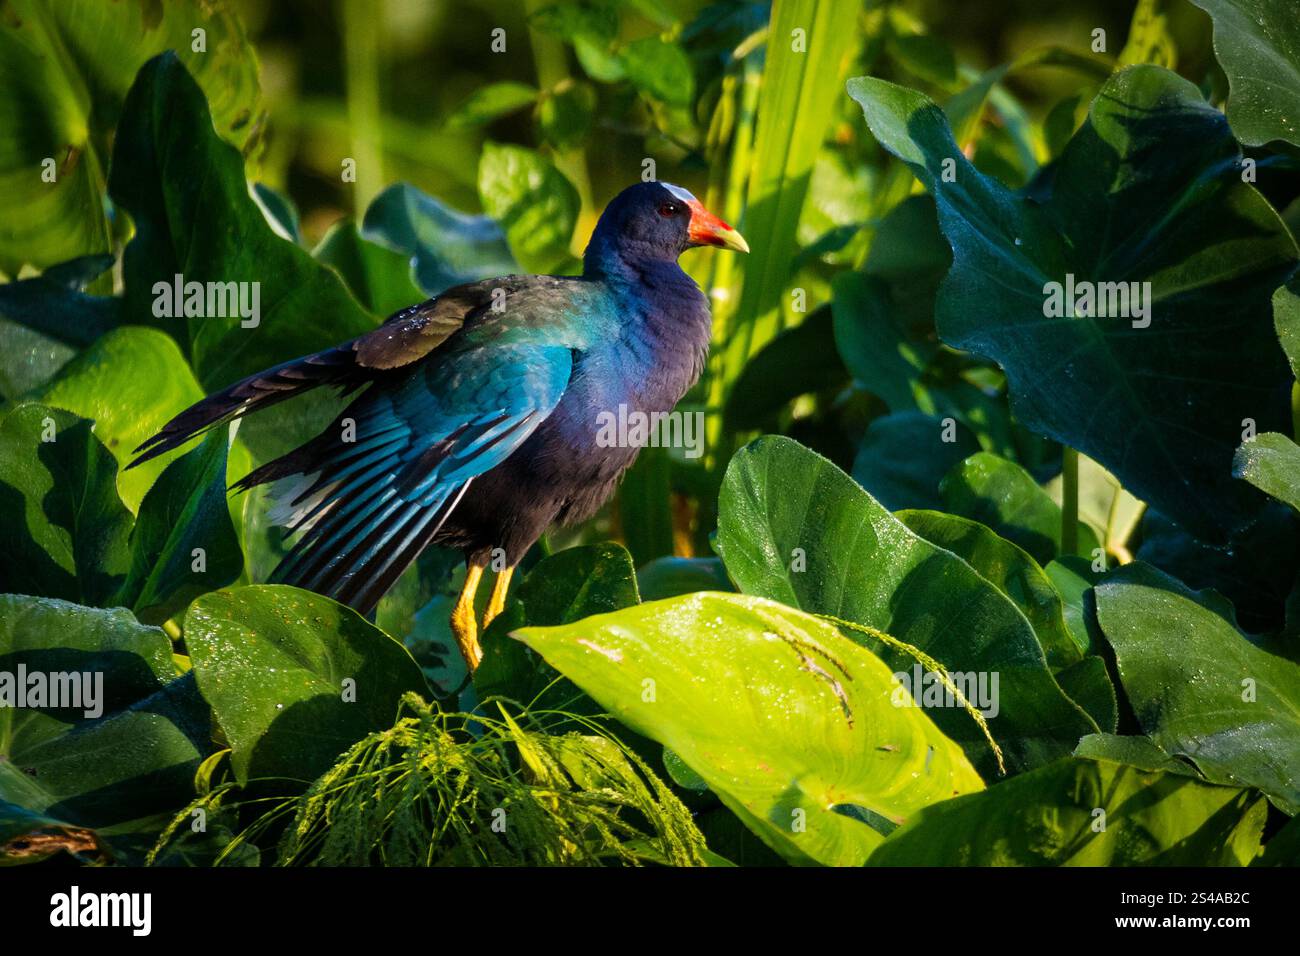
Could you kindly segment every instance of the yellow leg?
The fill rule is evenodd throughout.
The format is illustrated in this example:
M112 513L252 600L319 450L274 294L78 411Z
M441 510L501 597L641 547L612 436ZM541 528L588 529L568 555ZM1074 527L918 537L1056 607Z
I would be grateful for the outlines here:
M497 574L492 593L483 620L482 625L485 630L504 608L509 584L515 569L512 565Z
M451 618L451 629L463 657L470 671L474 671L482 659L482 651L477 638L477 632L474 599L486 564L486 560L472 560L468 563L466 578Z

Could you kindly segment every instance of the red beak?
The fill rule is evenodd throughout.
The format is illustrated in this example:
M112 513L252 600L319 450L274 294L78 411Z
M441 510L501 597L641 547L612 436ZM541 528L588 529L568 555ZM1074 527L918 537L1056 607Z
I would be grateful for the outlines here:
M687 204L691 211L691 217L688 229L688 237L693 245L707 245L727 248L740 252L749 253L749 246L739 232L704 208L698 200L692 199Z

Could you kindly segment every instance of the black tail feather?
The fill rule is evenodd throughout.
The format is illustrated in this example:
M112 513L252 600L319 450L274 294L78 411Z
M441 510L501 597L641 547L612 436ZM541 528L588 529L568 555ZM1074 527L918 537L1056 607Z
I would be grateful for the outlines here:
M138 455L126 468L132 468L178 447L207 431L254 411L266 408L320 385L333 384L349 389L357 387L362 383L355 378L355 353L350 346L343 346L282 364L244 379L196 403L180 413L134 450Z

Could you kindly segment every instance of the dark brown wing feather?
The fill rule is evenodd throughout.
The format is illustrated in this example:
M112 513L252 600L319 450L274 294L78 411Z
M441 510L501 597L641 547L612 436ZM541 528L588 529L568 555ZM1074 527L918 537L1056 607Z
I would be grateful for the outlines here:
M203 432L254 411L264 409L320 385L336 386L346 394L373 380L378 373L406 366L425 358L463 326L468 316L490 300L492 284L478 283L452 288L438 297L397 312L376 329L330 349L290 361L248 377L204 399L181 412L135 450L139 455L127 468L133 467L182 445Z

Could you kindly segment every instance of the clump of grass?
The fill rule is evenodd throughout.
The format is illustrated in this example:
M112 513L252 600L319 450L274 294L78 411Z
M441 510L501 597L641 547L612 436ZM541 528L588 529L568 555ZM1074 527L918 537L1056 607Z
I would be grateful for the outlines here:
M513 718L502 708L499 717L438 711L413 694L404 697L402 714L393 727L361 739L301 795L275 801L223 851L216 863L226 862L232 851L284 826L275 851L278 865L360 866L511 865L704 864L705 843L688 810L636 755L585 717L561 712L524 712ZM187 820L194 806L220 807L234 785L220 784L177 817ZM548 734L546 726L575 720L591 733ZM174 826L160 840L160 848L172 836Z

